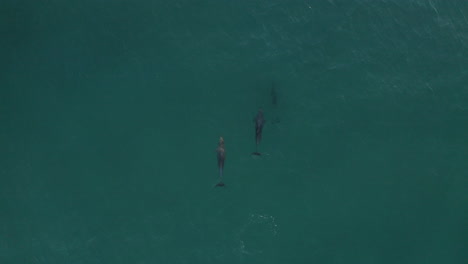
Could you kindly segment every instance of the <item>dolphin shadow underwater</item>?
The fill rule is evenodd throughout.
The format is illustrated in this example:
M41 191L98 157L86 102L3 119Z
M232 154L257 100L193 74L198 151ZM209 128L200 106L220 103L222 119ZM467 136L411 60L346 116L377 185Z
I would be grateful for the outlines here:
M225 185L223 182L223 175L225 156L226 155L225 152L224 141L223 137L220 137L217 149L216 149L218 165L219 173L219 178L218 183L213 187L225 187Z
M260 144L262 136L263 127L265 123L265 121L262 109L259 109L257 114L253 121L254 121L255 125L255 137L256 147L255 152L252 153L252 155L261 156L261 154L258 150L258 145Z

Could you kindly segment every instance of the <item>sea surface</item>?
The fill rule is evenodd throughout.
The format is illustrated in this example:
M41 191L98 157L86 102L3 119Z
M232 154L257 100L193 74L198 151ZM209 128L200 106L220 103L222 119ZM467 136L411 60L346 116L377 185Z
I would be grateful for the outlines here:
M455 264L467 263L468 252L468 1L444 0L116 0L2 0L0 10L0 264L40 264L258 263ZM222 189L212 187L219 181L215 150L220 136L225 140L226 159ZM254 116L262 108L266 121L259 149L261 156L250 155L255 149Z

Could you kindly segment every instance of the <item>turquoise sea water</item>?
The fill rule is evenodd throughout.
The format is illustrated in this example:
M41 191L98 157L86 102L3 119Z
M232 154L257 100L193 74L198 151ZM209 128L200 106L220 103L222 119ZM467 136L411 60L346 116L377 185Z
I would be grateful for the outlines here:
M433 0L319 0L217 0L131 1L115 0L49 1L4 0L0 5L0 263L317 263L464 263L468 257L468 190L468 2ZM226 143L225 188L212 188L217 181L215 148L221 135ZM260 148L261 158L249 155L255 149L253 117L261 107L267 119ZM278 103L273 105L270 89L276 86Z

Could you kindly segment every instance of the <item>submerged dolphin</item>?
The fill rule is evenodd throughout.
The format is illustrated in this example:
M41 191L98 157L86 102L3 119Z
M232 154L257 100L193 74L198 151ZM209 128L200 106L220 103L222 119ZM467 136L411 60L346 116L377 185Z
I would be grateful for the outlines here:
M222 187L226 185L222 182L224 165L225 157L224 141L223 137L220 137L217 149L216 148L217 157L219 172L219 182L214 186L217 187Z
M262 108L261 110L260 108L259 110L255 118L254 117L255 127L255 133L256 145L256 151L251 154L259 156L262 154L258 152L258 146L261 140L262 136L262 131L265 121Z

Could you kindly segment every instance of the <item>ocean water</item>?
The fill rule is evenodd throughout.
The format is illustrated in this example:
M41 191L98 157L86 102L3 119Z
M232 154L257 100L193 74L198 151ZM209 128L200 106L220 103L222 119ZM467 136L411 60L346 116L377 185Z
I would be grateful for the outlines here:
M134 1L114 0L48 1L5 0L0 3L0 263L110 263L115 264L184 263L464 263L468 258L468 37L468 1L421 0L212 0ZM224 137L227 153L223 188L213 188L218 179L215 149L220 136ZM260 147L262 157L252 157L255 146L253 118L260 107L267 118ZM277 90L277 103L273 105L272 88Z

